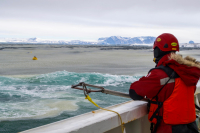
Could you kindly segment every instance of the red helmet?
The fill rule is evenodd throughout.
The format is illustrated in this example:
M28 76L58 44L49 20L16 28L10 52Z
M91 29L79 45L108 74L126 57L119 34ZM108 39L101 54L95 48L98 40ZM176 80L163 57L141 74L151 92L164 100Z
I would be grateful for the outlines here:
M179 51L179 44L177 38L173 35L168 33L164 33L160 35L156 38L156 39L153 46L153 50L156 46L157 47L162 51Z

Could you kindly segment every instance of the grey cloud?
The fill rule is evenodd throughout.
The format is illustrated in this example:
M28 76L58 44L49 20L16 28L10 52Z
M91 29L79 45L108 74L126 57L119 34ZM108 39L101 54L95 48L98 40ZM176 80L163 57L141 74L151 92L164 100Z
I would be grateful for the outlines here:
M178 10L190 12L196 11L200 11L199 7L200 1L198 0L189 0L191 1L185 0L27 0L0 0L0 5L1 9L4 8L8 9L10 6L10 9L14 9L28 11L38 11L36 10L43 12L51 12L68 13L87 12L94 11L90 13L104 13L109 11L122 10L128 9L141 8L145 10L162 11L173 11ZM69 12L72 11L74 12Z
M1 18L11 18L13 19L45 21L60 22L67 23L91 25L124 26L128 26L132 27L140 25L144 26L156 26L154 25L163 26L196 26L200 27L200 20L198 17L200 14L200 10L199 6L200 4L200 0L138 0L0 0L0 14Z

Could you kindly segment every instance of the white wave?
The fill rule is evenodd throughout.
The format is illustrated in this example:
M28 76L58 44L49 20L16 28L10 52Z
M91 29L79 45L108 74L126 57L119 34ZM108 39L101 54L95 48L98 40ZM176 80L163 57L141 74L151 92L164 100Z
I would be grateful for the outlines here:
M117 86L125 83L128 82L132 83L133 82L137 80L138 79L132 76L122 75L116 75L106 74L102 76L106 77L106 79L103 84L97 84L95 85L106 86Z
M93 84L97 83L101 86L114 86L123 85L124 83L137 81L137 77L124 75L116 75L96 73L75 73L64 71L52 73L47 74L39 75L33 77L13 78L5 78L0 88L0 92L8 96L9 100L5 102L0 102L0 121L9 120L35 119L39 119L43 118L52 117L60 115L63 111L74 111L78 109L77 102L83 102L88 103L87 99L83 101L84 97L83 91L79 91L71 89L71 85L68 84L72 81L73 83L82 82L88 82ZM104 104L105 100L92 99L98 103ZM68 83L64 81L69 80ZM14 99L17 98L17 100Z
M15 86L11 86L5 87L5 86L1 88L1 93L9 95L11 98L13 95L17 95L21 97L26 97L28 96L34 98L34 97L37 98L63 98L70 97L71 94L67 91L65 90L71 89L71 86L46 86L42 85L40 86L36 86L32 89L30 89L29 91L28 86L21 86L18 90Z
M79 81L79 82L83 82L87 81L87 78L82 77Z

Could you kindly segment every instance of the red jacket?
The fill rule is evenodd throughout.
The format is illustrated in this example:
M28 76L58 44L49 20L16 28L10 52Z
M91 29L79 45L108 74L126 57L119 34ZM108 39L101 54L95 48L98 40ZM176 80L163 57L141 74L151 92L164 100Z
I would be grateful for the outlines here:
M168 76L163 70L159 69L153 69L148 75L139 79L139 81L137 81L131 84L129 92L132 99L137 100L139 100L145 97L146 95L146 97L151 99L152 98L156 95L163 85L163 83L161 86L161 80L168 77ZM171 55L166 55L158 62L157 66L163 65L165 66L167 65L175 71L180 77L184 82L186 85L191 86L196 86L200 76L200 66L198 63L197 66L199 65L199 68L195 66L191 67L188 66L191 65L186 63L180 64L174 59L169 59L169 56ZM158 101L163 102L172 94L174 87L175 83L173 82L167 84L158 95ZM157 133L174 133L172 130L172 125L168 125L163 122L163 120L162 120L157 130ZM163 108L161 108L159 114L160 115L162 116L163 112ZM176 54L175 57L177 57Z

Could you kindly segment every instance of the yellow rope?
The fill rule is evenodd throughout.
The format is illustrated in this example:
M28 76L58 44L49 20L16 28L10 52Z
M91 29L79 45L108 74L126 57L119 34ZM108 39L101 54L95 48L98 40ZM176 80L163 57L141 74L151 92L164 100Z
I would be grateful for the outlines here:
M122 120L122 119L119 113L115 111L106 109L99 106L93 101L92 100L89 96L90 95L86 95L86 98L84 98L89 100L87 101L89 101L95 105L97 107L103 110L104 110L116 113L119 117L120 119L121 125L122 133L124 133L124 128L125 128L123 123Z

